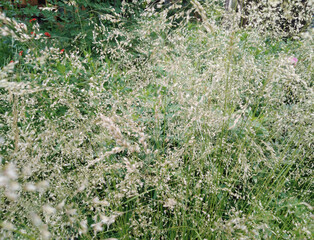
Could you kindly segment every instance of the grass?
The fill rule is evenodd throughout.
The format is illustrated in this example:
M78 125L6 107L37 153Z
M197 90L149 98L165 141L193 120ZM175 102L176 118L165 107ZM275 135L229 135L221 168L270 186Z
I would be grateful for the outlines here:
M167 14L169 10L165 9L150 15L148 10L134 17L136 27L125 20L123 11L105 17L115 17L112 28L95 21L91 22L92 36L84 37L84 30L77 38L80 47L68 45L63 53L62 40L53 31L50 38L44 35L45 30L36 25L37 36L29 38L15 33L16 24L6 17L2 19L12 30L1 41L2 55L1 86L1 170L0 181L1 201L1 236L10 239L67 238L94 239L311 239L313 234L312 180L313 136L312 124L313 106L313 72L312 53L313 43L311 30L294 40L283 40L279 37L263 34L257 29L229 29L222 25L214 24L214 32L209 32L202 22L184 22L181 16ZM207 14L216 14L220 7L212 5ZM4 41L12 41L14 48L8 49ZM296 64L290 63L291 56L299 59ZM23 49L22 57L18 54Z

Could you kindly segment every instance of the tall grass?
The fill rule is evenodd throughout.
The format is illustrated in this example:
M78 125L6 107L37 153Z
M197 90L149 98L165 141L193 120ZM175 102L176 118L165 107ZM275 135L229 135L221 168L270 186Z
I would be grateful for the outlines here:
M2 15L2 32L28 49L1 69L1 171L0 180L1 202L1 237L8 239L64 239L69 238L94 239L311 239L313 232L312 182L313 134L313 31L309 30L293 40L283 41L275 35L260 34L259 28L242 30L236 25L224 26L222 4L214 2L201 5L198 1L193 1L192 8L186 12L178 4L165 8L147 4L147 8L139 15L134 15L135 26L126 20L128 8L101 15L102 23L91 22L93 32L92 53L85 49L59 50L58 39L38 34L29 38L27 27L16 33L16 22ZM107 28L108 20L115 28ZM84 39L84 32L77 37Z

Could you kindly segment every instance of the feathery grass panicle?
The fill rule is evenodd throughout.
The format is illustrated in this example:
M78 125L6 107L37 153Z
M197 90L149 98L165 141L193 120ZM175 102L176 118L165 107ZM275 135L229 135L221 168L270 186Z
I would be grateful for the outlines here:
M248 25L246 29L225 23L228 18L238 19L237 13L224 13L222 1L192 1L188 5L166 7L161 1L157 8L152 0L143 5L141 1L122 1L122 9L112 8L91 21L91 35L80 31L75 41L92 41L91 52L74 46L61 54L56 38L31 37L21 38L24 27L9 29L9 25L20 26L19 22L1 15L6 24L1 25L1 32L28 48L17 59L1 68L0 77L1 124L0 131L1 155L0 180L1 206L0 235L7 239L53 239L57 238L106 239L311 239L313 214L312 191L313 127L313 30L299 35L297 40L279 39L282 35L269 26L265 29L259 26ZM265 22L255 6L251 5L256 14L248 17L255 20L250 23ZM277 20L269 16L268 20L275 26Z

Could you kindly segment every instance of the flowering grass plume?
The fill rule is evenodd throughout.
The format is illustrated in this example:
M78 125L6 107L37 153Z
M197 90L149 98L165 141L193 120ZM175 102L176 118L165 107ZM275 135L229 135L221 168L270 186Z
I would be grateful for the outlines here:
M222 1L193 1L186 7L178 3L170 6L152 1L128 3L124 0L119 10L111 8L94 18L96 12L91 12L90 23L91 33L79 32L72 45L61 48L56 37L23 37L29 30L17 21L1 15L6 24L1 25L1 33L27 48L22 57L1 67L0 76L1 123L0 128L1 157L0 176L1 211L0 234L4 239L244 239L311 239L313 216L312 183L313 135L313 30L298 35L297 40L283 40L276 33L266 34L258 28L245 29L225 23L232 14L224 12ZM91 49L80 49L75 45L76 41L91 41Z

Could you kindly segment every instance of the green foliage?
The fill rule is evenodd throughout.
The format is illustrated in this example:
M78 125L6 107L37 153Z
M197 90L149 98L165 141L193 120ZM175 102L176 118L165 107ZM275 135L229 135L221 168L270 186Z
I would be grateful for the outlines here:
M0 178L1 236L10 239L52 239L56 238L103 239L312 239L313 198L312 185L313 131L311 127L313 111L313 70L312 53L313 43L311 31L293 40L276 38L272 35L260 34L259 29L249 30L223 25L221 1L205 1L201 6L190 4L186 10L174 5L169 9L163 5L159 7L146 1L134 1L123 6L120 1L82 1L71 5L64 1L57 2L65 11L54 12L41 10L36 21L30 21L38 9L29 7L16 14L8 8L6 17L1 15L1 32L3 37L0 41L1 57L0 86ZM189 20L192 12L198 13L201 21ZM82 3L88 10L76 11Z

